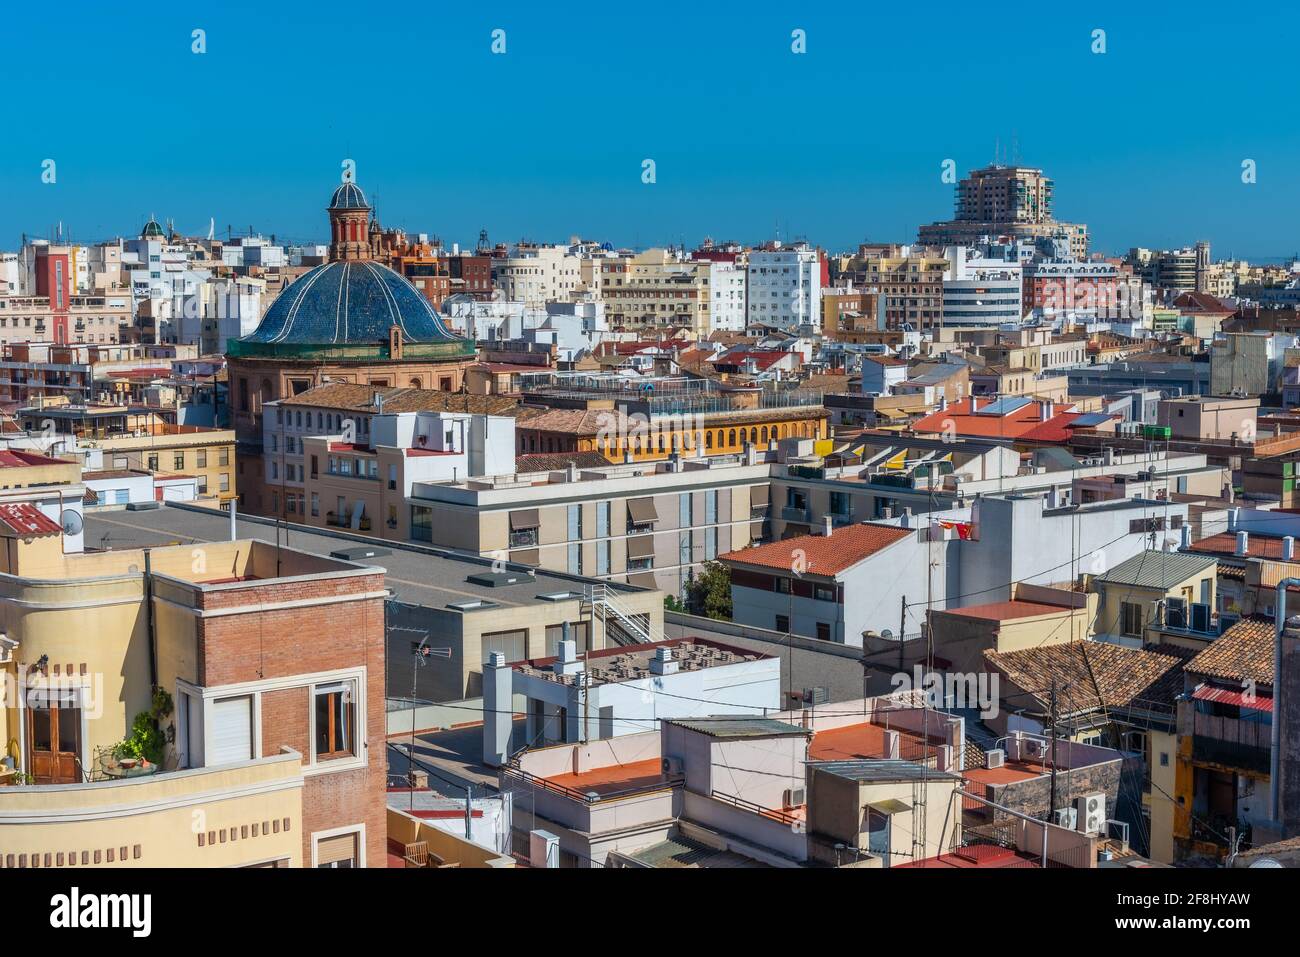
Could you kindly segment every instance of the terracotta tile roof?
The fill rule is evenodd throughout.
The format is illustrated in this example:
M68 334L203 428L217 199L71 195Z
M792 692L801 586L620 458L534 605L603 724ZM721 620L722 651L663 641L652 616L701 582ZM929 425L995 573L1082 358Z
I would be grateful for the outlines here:
M47 516L36 506L26 502L0 504L0 533L21 538L41 537L61 534L62 530L58 523Z
M1018 600L998 602L948 609L944 613L953 615L997 621L1056 614L1068 614L1076 610L1064 605L1058 605Z
M556 471L565 469L571 464L576 465L579 469L607 467L611 464L603 454L593 451L579 451L581 452L537 453L517 456L515 463L515 474L524 474L547 471Z
M1250 616L1240 620L1189 661L1185 670L1201 675L1235 681L1253 681L1259 685L1272 686L1274 679L1273 657L1275 624L1272 618L1260 616Z
M1255 532L1249 532L1247 538L1247 557L1275 560L1282 560L1283 537L1267 535ZM1228 556L1235 556L1237 537L1235 533L1228 532L1205 537L1191 544L1188 550L1201 553Z
M1011 652L985 651L984 656L988 667L1045 703L1053 680L1057 683L1063 713L1151 704L1171 706L1183 687L1183 670L1188 654L1166 646L1159 646L1159 650L1134 649L1104 642L1081 640L1052 645L1043 645Z
M514 415L519 407L518 400L507 396L452 393L435 390L407 388L386 388L350 383L328 383L278 401L284 406L373 411L375 394L383 394L385 412L449 411L499 415Z
M1039 403L1031 400L1004 415L988 414L978 410L987 409L993 402L982 397L977 412L970 412L970 397L952 403L947 409L930 414L914 422L911 430L916 433L943 433L950 428L958 435L1010 439L1029 438L1031 433L1037 432L1034 441L1060 441L1069 437L1070 433L1063 427L1082 414L1069 411L1072 407L1066 407L1044 422Z
M830 535L803 535L755 547L729 552L719 556L720 560L788 571L793 569L801 553L807 574L832 577L903 539L916 534L914 530L890 526L864 523L838 528Z
M45 466L59 464L73 464L67 461L36 453L19 450L6 449L0 451L0 468L17 468Z

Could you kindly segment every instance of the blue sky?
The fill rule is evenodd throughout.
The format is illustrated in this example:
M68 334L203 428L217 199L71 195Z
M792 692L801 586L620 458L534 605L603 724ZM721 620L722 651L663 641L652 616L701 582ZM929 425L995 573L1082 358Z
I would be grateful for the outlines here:
M1103 251L1213 241L1215 256L1282 257L1300 249L1300 125L1294 118L1293 44L1300 15L1282 4L1073 4L767 4L506 2L483 10L469 4L264 3L76 5L57 15L34 3L15 6L0 37L0 76L10 97L0 168L0 248L14 248L22 231L44 236L59 221L85 242L137 230L151 211L186 232L253 228L295 241L325 237L324 205L348 156L385 222L471 245L484 227L494 241L562 240L573 234L630 245L797 236L840 250L863 239L911 241L919 224L949 217L953 187L940 181L941 163L951 157L960 171L992 161L996 143L1055 178L1058 218L1087 222ZM791 54L791 30L807 32L807 54ZM506 55L489 52L494 28L506 30ZM1106 29L1107 53L1089 51L1094 28ZM1241 162L1257 162L1258 183L1242 185ZM193 29L207 31L207 53L191 53ZM57 162L57 183L41 183L41 162ZM657 162L657 183L640 182L645 158Z

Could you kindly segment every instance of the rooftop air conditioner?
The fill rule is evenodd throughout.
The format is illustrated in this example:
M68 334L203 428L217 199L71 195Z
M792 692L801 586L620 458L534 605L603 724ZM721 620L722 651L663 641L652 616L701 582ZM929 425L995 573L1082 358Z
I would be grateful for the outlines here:
M802 787L795 787L784 790L783 800L785 808L794 808L802 806L807 803L806 788Z
M676 776L682 774L683 770L681 758L673 756L667 756L662 758L661 766L663 775L668 776Z
M1054 813L1053 818L1053 823L1058 826L1073 830L1076 828L1077 814L1077 809L1073 807L1057 809Z
M991 769L999 768L1004 765L1005 753L1003 749L992 749L986 752L986 768Z
M1105 795L1103 791L1079 797L1076 802L1077 816L1077 828L1080 832L1088 834L1100 834L1104 830L1106 817L1105 810Z

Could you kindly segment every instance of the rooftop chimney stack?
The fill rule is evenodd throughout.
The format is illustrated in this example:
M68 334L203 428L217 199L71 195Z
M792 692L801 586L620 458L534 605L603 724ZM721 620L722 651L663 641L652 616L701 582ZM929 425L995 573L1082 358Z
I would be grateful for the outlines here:
M1189 549L1192 543L1192 530L1190 524L1184 523L1180 530L1181 540L1181 549Z
M826 514L823 519L823 534L828 537L832 535L834 526L832 515Z
M1294 560L1294 552L1295 540L1293 536L1285 536L1282 541L1282 560L1289 562Z
M675 674L678 670L679 664L674 658L672 648L665 646L656 647L655 654L649 663L649 669L652 674L659 675Z
M583 662L577 658L576 643L566 637L559 642L557 648L557 653L553 668L555 674L569 675L581 672L584 668ZM566 636L568 631L566 622L565 627Z
M1244 531L1237 531L1235 555L1242 558L1248 554L1248 533Z

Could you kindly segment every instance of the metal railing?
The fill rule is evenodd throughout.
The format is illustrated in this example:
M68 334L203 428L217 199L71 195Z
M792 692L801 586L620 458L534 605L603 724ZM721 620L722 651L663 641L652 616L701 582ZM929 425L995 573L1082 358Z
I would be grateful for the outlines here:
M664 640L665 636L660 632L655 632L648 617L634 613L613 596L610 588L604 582L586 586L584 600L609 628L609 617L611 613L618 623L621 630L629 636L634 643L650 643Z
M710 797L741 809L784 824L803 826L805 822L802 818L783 809L769 808L736 796L712 789Z

